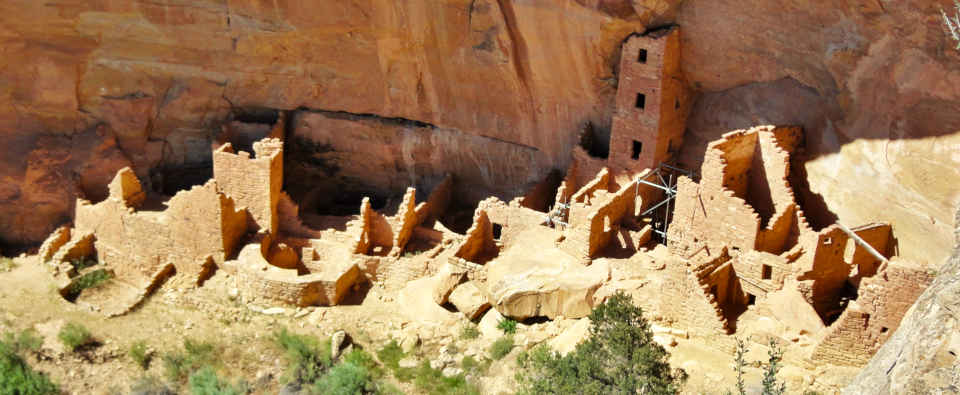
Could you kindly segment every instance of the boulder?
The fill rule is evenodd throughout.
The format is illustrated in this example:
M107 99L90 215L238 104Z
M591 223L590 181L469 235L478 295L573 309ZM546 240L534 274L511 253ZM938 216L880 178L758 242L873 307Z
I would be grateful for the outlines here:
M406 316L411 322L426 323L437 325L454 325L459 318L457 314L451 312L438 305L432 298L436 277L427 277L416 280L409 281L405 287L401 290L395 302L399 312Z
M433 299L436 304L442 305L448 302L448 298L451 293L466 277L466 270L446 263L434 277L435 282L433 290Z
M454 306L470 320L474 320L490 308L490 304L486 297L474 281L469 281L456 287L450 295L449 300Z
M482 337L486 339L496 339L503 335L502 331L497 327L500 321L505 318L500 312L495 309L489 309L487 313L483 315L478 325L478 329L480 332Z
M605 261L598 261L586 268L567 255L567 259L540 259L521 257L514 259L499 259L489 264L487 287L491 304L502 314L520 320L537 316L545 316L552 319L561 316L568 318L578 318L588 316L594 305L594 292L611 277L609 267Z

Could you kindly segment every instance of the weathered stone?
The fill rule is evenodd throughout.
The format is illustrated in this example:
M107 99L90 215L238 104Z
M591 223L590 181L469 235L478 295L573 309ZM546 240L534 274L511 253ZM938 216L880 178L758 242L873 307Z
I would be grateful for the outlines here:
M466 270L462 268L446 263L442 267L438 273L434 276L435 280L433 291L433 299L436 304L442 305L448 302L448 298L451 293L466 277Z
M339 357L345 341L347 336L346 332L341 330L342 331L336 331L331 337L331 359L335 360Z
M474 320L490 308L490 304L486 296L478 287L476 282L468 281L456 287L449 296L449 301L462 313L470 320Z
M609 267L602 261L586 268L572 261L572 257L553 259L546 257L539 259L511 256L509 250L507 258L503 256L490 263L487 286L491 304L502 314L519 320L537 316L577 318L587 316L594 306L594 293L609 277Z

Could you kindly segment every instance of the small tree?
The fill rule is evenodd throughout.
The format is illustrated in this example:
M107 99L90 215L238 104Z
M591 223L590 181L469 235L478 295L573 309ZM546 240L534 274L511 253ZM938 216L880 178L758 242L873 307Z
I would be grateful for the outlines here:
M736 338L735 361L735 365L734 369L737 376L737 395L745 395L746 393L744 378L743 377L744 369L746 365L745 355L748 351L745 339Z
M782 361L783 351L778 344L772 338L769 343L768 359L768 363L764 372L762 383L763 388L762 395L781 395L785 393L785 383L777 381L776 376L781 367L780 362Z
M941 13L949 33L954 40L957 41L957 49L960 49L960 1L955 0L955 13L952 17L945 11L941 8Z
M634 305L631 296L618 292L593 310L590 316L591 326L588 338L564 357L542 346L535 349L521 362L523 369L516 377L522 386L521 393L532 393L637 394L672 394L678 392L687 375L682 369L672 370L668 362L669 353L661 346L653 341L653 334L639 307Z
M776 375L782 367L781 363L783 355L783 350L775 340L770 338L768 356L768 361L764 370L763 378L761 383L762 387L761 395L782 395L786 393L786 384L777 380ZM746 390L743 375L747 362L744 355L749 351L746 341L736 337L735 362L734 369L737 375L737 395L746 395ZM727 390L727 394L732 393Z

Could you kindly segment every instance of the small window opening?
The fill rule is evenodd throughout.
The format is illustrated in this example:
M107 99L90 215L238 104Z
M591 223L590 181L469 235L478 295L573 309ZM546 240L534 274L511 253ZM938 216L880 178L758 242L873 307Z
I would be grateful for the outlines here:
M676 99L675 102L675 109L680 109L680 104L679 99Z
M762 266L762 279L766 280L770 280L772 277L772 267L768 265L764 264Z
M754 305L756 301L756 296L752 294L748 293L747 292L748 300L748 305Z
M832 238L828 237L824 239L824 245L831 245L832 243Z
M636 99L636 105L635 103L636 108L640 109L644 109L645 107L645 95L642 93L638 93Z
M718 294L718 286L716 285L712 285L710 288L710 292L715 296L719 295Z
M493 226L492 233L493 231L493 236L495 240L499 240L501 239L502 231L502 225L494 223Z
M638 160L642 151L642 142L636 140L632 140L632 149L631 158L635 160Z
M611 231L612 229L611 217L605 215L604 220L604 230L602 230L606 233Z
M640 49L638 55L638 62L641 63L646 63L647 61L647 55L648 53L646 49Z
M881 333L885 333L890 329L886 327L881 327Z

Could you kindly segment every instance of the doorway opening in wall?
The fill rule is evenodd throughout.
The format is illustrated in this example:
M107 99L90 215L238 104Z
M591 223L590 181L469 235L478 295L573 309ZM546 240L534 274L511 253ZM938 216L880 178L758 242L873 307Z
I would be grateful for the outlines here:
M631 158L634 160L638 160L642 151L642 142L641 142L637 140L633 140L632 143Z
M642 93L638 93L636 98L636 102L635 104L636 108L641 109L641 110L645 108L645 95Z
M492 226L492 231L494 240L499 240L501 239L503 226L501 224L493 223Z
M647 63L647 57L648 53L646 49L640 49L638 55L638 63Z
M747 305L754 305L756 301L756 296L752 294L748 293L747 294L748 299L747 301Z
M770 280L772 277L772 267L768 265L764 264L762 266L762 274L761 278L764 280Z

